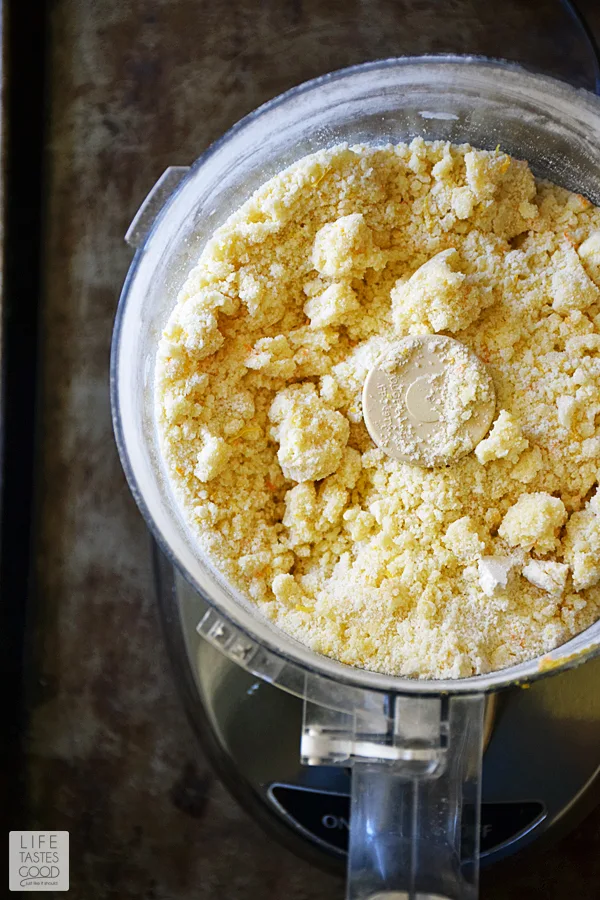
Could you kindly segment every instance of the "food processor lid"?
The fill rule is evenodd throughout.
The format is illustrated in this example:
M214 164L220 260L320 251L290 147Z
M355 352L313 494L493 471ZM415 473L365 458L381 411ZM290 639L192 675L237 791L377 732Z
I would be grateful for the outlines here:
M211 607L197 627L200 633L232 658L266 680L325 705L351 709L368 702L368 691L421 694L481 692L532 679L580 662L600 652L600 622L543 657L485 675L438 681L385 675L347 666L313 651L271 625L252 604L234 592L206 558L201 561L195 541L178 510L163 471L153 415L152 387L155 344L176 296L172 285L181 283L204 241L255 188L299 157L324 146L343 141L396 141L416 135L492 147L499 143L506 152L529 159L535 173L584 194L600 205L600 102L594 95L544 76L529 74L516 65L472 57L434 56L391 59L359 65L314 79L272 100L239 122L194 163L160 210L136 254L123 289L116 318L111 359L111 398L117 443L130 488L158 544Z

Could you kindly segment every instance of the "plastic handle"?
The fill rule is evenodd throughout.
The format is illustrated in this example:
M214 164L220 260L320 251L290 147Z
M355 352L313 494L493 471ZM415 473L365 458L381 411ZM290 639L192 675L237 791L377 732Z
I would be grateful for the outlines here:
M481 770L484 715L484 696L451 697L443 704L440 698L403 697L395 699L393 744L400 756L393 762L353 759L350 837L347 886L347 900L474 900L478 893Z
M126 233L125 238L126 243L137 249L143 244L157 216L175 189L189 170L190 166L170 166L163 173L154 185L140 206Z

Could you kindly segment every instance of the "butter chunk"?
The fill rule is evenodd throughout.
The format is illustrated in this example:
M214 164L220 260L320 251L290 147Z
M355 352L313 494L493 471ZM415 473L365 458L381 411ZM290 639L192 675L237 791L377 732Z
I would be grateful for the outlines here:
M348 500L348 491L335 481L335 476L333 476L325 481L319 494L319 501L321 514L320 525L328 526L337 523L345 508Z
M320 386L320 394L327 404L335 408L343 406L346 401L346 395L339 383L332 375L325 375L321 377Z
M280 444L277 456L284 475L288 478L299 482L319 480L335 472L340 465L349 435L349 422L343 415L327 406L310 382L300 385L294 385L279 392L272 403L268 418L274 425L272 435Z
M487 596L493 596L497 590L506 587L511 569L516 565L516 561L513 557L507 556L486 556L478 559L478 575L480 587Z
M543 458L540 448L536 446L529 450L523 453L511 472L511 477L523 483L528 483L534 479L543 466Z
M311 542L318 538L319 532L317 525L318 513L317 496L315 487L312 482L306 482L297 485L286 493L284 500L285 506L285 511L282 521L283 525L289 530L289 544L293 547Z
M566 352L574 356L585 356L594 354L600 352L600 334L594 333L589 334L574 335L566 340L565 347Z
M304 312L311 321L311 328L322 328L328 326L340 325L360 309L356 294L348 283L335 283L326 288L324 292L308 300L304 307Z
M356 450L352 448L346 447L343 452L341 462L335 474L335 478L344 488L353 489L358 481L362 468L362 461L361 454Z
M198 296L190 299L179 308L177 319L177 324L181 330L181 342L187 350L191 352L196 359L202 359L216 352L224 344L224 338L218 329L216 315L203 305L202 298Z
M535 560L531 560L522 570L522 575L533 585L541 589L554 596L561 596L564 592L567 578L569 570L569 566L563 563L553 561Z
M273 377L290 378L295 374L296 364L293 358L295 352L290 345L288 339L285 335L276 335L278 336L261 338L255 344L251 352L244 362L247 368L261 371L265 374Z
M560 313L567 313L573 310L583 310L600 300L600 291L587 274L577 253L569 244L565 244L562 248L554 253L551 260L554 270L551 280L550 292L552 300L552 308Z
M373 233L365 221L362 213L353 213L326 224L320 228L315 237L312 253L313 267L325 277L336 278L361 277L368 268L383 269L385 265L385 258L374 242Z
M343 514L343 518L350 535L353 541L360 541L365 539L370 535L377 523L375 518L369 511L354 507L346 510Z
M576 399L570 396L559 396L556 401L559 423L567 429L571 428L578 405Z
M541 552L550 552L555 548L558 531L568 517L563 501L545 492L523 493L514 505L509 508L500 526L498 533L511 546L519 546L529 550L534 547Z
M474 283L459 270L460 258L456 249L448 249L438 253L421 266L406 282L398 280L391 292L393 321L396 331L402 334L445 331L456 332L465 328L477 319L485 305L487 299Z
M529 442L523 435L519 424L508 411L502 410L494 423L489 436L478 444L474 451L479 463L484 464L492 460L506 458L516 461L522 452L529 446Z
M465 155L465 173L467 185L479 203L474 221L483 230L488 230L507 240L529 229L539 213L536 205L532 202L536 194L535 181L527 163L523 161L514 159L503 153L493 153L477 150L470 150Z
M470 150L465 155L465 172L467 185L478 201L488 200L493 197L510 166L510 157L501 153L496 154L480 150Z
M595 231L582 243L578 249L578 256L582 261L587 273L596 285L600 287L600 231Z
M567 523L565 537L563 543L563 553L565 561L571 566L573 573L573 584L576 592L596 585L600 580L600 516L596 513L597 503L593 498L583 510L574 512Z
M305 598L301 589L292 575L288 574L280 574L275 576L272 583L272 591L278 601L291 606L302 603Z
M191 272L189 277L178 296L178 301L180 308L191 303L196 309L215 313L220 312L226 315L233 315L239 310L240 300L210 287L202 286L203 276L198 268Z
M214 478L223 471L227 464L232 453L232 449L225 440L211 433L208 429L204 428L201 434L202 446L197 456L197 460L194 472L197 479L203 482L208 482Z
M470 188L466 186L453 189L451 193L451 206L458 219L462 220L469 219L477 202L475 196Z
M443 539L446 546L461 562L468 563L480 558L485 550L485 544L480 537L475 524L470 516L464 516L450 524Z

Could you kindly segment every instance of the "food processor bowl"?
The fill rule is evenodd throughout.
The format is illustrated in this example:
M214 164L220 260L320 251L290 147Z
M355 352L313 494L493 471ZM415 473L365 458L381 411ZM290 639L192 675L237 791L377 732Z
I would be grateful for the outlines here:
M111 363L111 393L116 439L130 488L159 546L210 607L198 623L198 632L256 675L306 699L302 754L306 762L353 765L352 813L347 896L353 900L411 897L454 900L476 896L479 786L484 693L537 678L578 664L599 652L600 621L545 656L484 675L455 680L401 678L350 667L310 650L265 619L250 601L231 587L201 551L172 493L161 458L154 412L154 370L157 344L179 290L207 239L261 184L304 155L341 142L397 143L418 136L501 150L529 162L534 174L582 194L600 206L600 101L592 94L510 64L477 58L443 56L389 59L337 71L289 90L244 118L190 166L169 168L148 197L128 232L128 241L138 248L123 289L115 323Z

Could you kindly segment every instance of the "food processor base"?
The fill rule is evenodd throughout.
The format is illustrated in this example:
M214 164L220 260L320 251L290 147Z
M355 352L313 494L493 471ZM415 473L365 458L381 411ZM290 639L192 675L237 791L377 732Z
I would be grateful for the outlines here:
M198 636L196 627L206 608L205 603L156 551L159 604L179 686L199 740L227 787L266 830L295 852L325 869L343 870L348 840L350 779L348 770L338 767L300 765L299 757L303 701L255 677ZM525 688L512 688L495 696L491 736L483 760L481 840L481 864L490 865L538 840L558 837L577 824L600 798L600 691L600 658L580 667L539 681Z

